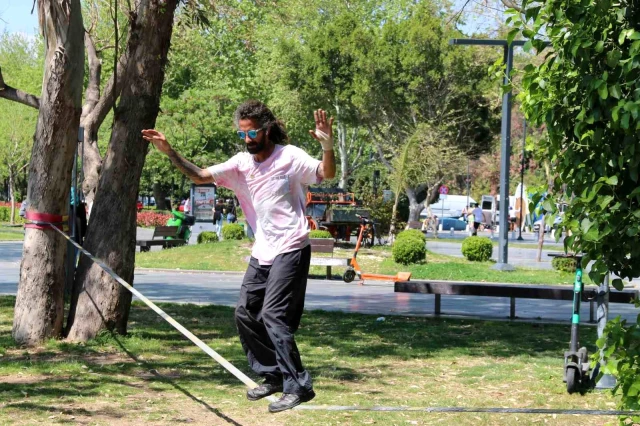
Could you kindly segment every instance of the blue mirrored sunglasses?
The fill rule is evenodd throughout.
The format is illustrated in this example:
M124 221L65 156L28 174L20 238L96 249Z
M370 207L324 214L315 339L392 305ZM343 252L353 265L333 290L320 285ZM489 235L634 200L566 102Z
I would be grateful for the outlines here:
M260 131L264 130L262 129L255 129L253 130L248 130L247 132L243 131L237 131L237 133L240 139L245 140L246 136L248 135L250 139L255 139Z

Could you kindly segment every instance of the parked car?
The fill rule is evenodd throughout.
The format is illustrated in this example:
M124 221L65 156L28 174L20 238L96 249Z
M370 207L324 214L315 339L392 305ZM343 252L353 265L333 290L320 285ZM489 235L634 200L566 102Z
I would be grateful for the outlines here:
M442 231L449 231L452 227L456 231L462 231L466 230L467 222L459 218L451 217L439 218L442 227Z

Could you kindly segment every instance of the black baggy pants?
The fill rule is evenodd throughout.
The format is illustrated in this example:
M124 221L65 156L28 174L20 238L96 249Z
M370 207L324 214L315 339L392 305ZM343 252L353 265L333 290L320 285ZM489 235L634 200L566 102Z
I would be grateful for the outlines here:
M250 367L259 375L271 381L282 380L284 393L302 395L312 390L312 379L302 364L299 352L294 339L294 333L298 328L303 311L311 252L310 245L302 249L276 256L272 265L262 266L252 256L241 287L239 300L235 312L235 319L241 342L248 359Z

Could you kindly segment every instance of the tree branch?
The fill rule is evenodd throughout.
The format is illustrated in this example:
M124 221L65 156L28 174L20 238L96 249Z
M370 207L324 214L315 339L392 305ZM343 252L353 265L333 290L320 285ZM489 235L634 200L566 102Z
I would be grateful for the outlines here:
M85 98L85 103L83 106L81 121L93 110L100 97L100 90L101 62L98 58L94 42L89 32L85 31L84 41L87 53L88 61L89 75Z
M373 141L377 151L380 160L383 164L388 170L388 171L393 172L393 167L384 157L384 153L382 149L382 146L378 142L373 129L370 125L368 129L370 136Z
M12 87L5 84L2 74L1 67L0 70L0 98L3 98L29 106L39 110L40 102L38 97L34 95L16 89Z
M114 89L114 78L113 74L106 84L102 95L91 111L86 115L84 123L85 127L99 128L105 118L120 94L126 80L126 66L131 64L131 58L138 47L140 43L139 25L137 25L137 18L134 12L130 19L130 30L129 37L126 49L120 56L118 60L117 75L121 76L118 80Z
M501 0L502 4L508 8L511 8L518 11L522 13L523 11L522 7L515 2L510 0Z

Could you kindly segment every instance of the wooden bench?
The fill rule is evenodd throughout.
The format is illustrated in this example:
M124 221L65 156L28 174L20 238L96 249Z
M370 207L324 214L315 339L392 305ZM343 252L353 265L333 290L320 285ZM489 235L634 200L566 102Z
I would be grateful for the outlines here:
M309 265L318 266L326 266L326 279L331 279L331 270L332 266L341 266L348 267L349 265L350 259L342 259L330 257L312 257ZM311 246L311 253L330 253L333 257L334 245L334 240L329 238L310 238Z
M141 252L149 252L152 246L161 246L164 248L170 248L187 244L185 240L176 238L180 227L172 226L160 226L155 228L155 229L151 240L136 240L136 245L140 247ZM172 237L172 239L165 239L165 237Z
M435 294L435 315L441 315L441 295L472 296L499 297L510 297L510 319L516 319L516 298L560 300L573 300L573 286L555 286L504 284L472 283L466 282L433 281L404 281L395 283L393 292L429 294ZM628 303L637 298L637 292L633 290L609 290L609 303ZM596 299L598 288L594 286L584 286L582 301L590 302L590 322L595 322L594 318Z

